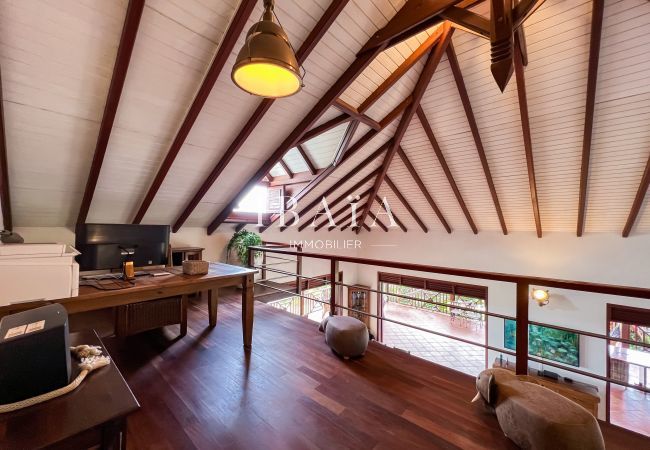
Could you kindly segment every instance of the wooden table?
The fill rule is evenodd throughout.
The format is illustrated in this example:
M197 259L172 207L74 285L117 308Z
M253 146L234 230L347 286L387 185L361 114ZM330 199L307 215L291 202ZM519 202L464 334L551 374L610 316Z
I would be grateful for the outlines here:
M140 408L139 404L115 364L110 365L96 370L89 375L76 390L68 394L40 404L10 413L0 414L0 449L66 448L87 448L98 445L103 449L126 449L126 417ZM94 330L70 334L71 345L87 344L104 346ZM77 361L73 358L72 379L78 375Z
M138 277L132 287L115 290L101 290L88 286L80 286L79 295L74 297L45 301L15 304L0 307L0 317L11 313L52 303L61 303L70 314L96 310L177 296L181 296L183 305L181 310L185 316L181 322L181 334L185 333L187 320L186 311L188 295L208 290L209 324L212 328L217 324L218 288L242 285L242 322L244 347L250 347L252 343L253 319L254 311L253 278L257 270L220 263L211 263L208 275L184 275L181 268L165 268L171 275L155 277Z

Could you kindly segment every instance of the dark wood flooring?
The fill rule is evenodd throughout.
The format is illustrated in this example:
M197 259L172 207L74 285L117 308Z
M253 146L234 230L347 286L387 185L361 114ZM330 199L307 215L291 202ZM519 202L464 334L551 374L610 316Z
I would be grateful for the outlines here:
M105 338L105 343L142 406L141 410L130 417L128 425L128 449L402 449L419 448L506 449L515 447L501 433L495 418L470 401L475 392L470 377L372 342L365 358L344 362L331 353L314 323L257 302L252 352L246 352L242 345L240 293L221 293L217 328L207 328L207 305L199 298L191 301L188 336L179 340L174 339L178 326L121 339ZM609 449L633 449L650 448L648 440L607 425L604 429Z

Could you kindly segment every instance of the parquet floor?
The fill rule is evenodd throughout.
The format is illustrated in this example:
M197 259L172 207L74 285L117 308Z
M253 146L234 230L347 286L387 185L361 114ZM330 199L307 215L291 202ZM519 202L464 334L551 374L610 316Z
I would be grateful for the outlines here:
M207 328L207 305L200 299L191 300L188 336L174 341L175 326L123 339L105 338L105 343L143 408L130 417L128 425L128 449L393 449L436 448L451 449L506 449L515 447L501 434L495 418L470 401L474 394L473 378L372 342L365 358L344 362L331 353L314 323L256 302L255 325L252 351L246 352L242 346L240 294L233 291L221 294L217 328ZM650 448L650 441L607 425L604 429L609 449Z

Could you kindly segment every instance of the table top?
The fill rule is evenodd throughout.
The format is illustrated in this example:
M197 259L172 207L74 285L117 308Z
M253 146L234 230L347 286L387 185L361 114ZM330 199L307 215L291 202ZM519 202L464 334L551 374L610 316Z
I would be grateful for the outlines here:
M79 286L79 296L68 298L71 300L81 298L85 298L104 297L123 294L125 290L132 292L151 289L170 287L181 285L201 284L207 280L213 280L234 277L240 277L248 274L257 273L257 270L248 268L221 263L210 263L208 274L202 275L188 275L184 274L181 267L166 267L163 269L152 270L152 272L169 272L171 275L155 276L147 276L137 277L127 289L107 290L98 289L91 286ZM69 299L60 299L64 301Z
M50 445L112 420L124 417L140 408L139 404L115 364L108 365L89 374L79 387L71 393L37 405L13 412L0 414L0 448L39 448ZM70 334L71 345L89 344L104 346L94 330ZM79 372L75 359L73 358L72 378L76 377ZM108 353L104 348L104 354Z
M617 346L609 345L609 352L610 358L620 360L626 362L630 364L636 365L647 368L650 368L650 352L646 352Z

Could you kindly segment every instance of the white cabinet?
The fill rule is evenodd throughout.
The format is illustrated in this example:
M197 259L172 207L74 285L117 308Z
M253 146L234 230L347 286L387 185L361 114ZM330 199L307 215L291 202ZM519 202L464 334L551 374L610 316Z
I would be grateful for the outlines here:
M64 244L0 244L0 306L14 303L38 300L46 300L70 297L78 295L79 281L79 267L74 258L79 253L73 248Z

